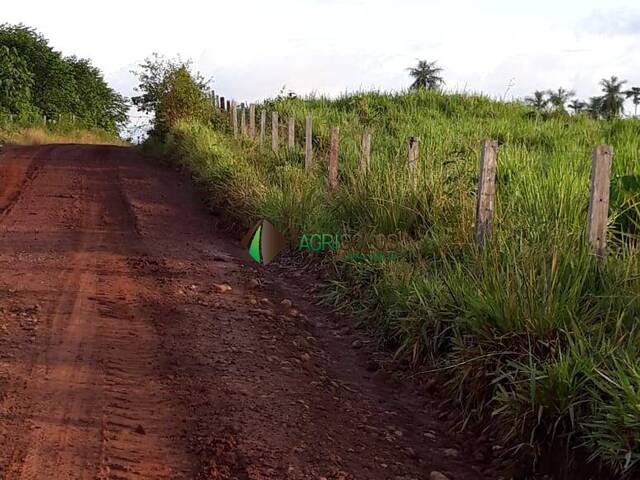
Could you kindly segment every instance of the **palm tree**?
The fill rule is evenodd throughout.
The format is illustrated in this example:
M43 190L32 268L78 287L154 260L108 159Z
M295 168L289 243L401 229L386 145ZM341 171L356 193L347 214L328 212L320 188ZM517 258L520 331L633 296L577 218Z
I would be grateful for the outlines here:
M565 105L567 101L571 98L575 96L575 91L568 91L561 87L556 91L548 91L549 99L549 103L553 106L556 111L565 112Z
M627 82L619 79L614 75L610 79L603 79L600 83L604 94L601 98L601 113L607 118L615 117L623 113L624 109L625 94L622 90L622 86Z
M410 75L414 80L410 88L413 90L423 89L432 90L437 90L445 82L439 74L444 70L438 66L436 61L430 62L423 60L419 60L416 66L407 69Z
M630 89L625 92L624 92L627 98L632 98L632 101L634 105L634 116L637 116L637 112L638 106L640 103L640 87L631 87Z
M541 91L535 91L532 96L525 97L525 103L531 106L536 110L541 111L545 109L550 101L546 97L547 92Z
M588 103L585 102L577 99L574 99L568 106L576 115L580 113L586 108L588 107Z
M603 97L595 96L590 98L586 110L592 118L598 118L602 115L603 109Z

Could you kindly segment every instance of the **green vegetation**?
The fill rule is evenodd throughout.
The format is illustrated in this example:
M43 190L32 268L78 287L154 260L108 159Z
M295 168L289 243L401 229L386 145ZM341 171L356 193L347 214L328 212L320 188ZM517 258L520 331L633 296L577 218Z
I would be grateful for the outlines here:
M634 116L637 116L637 107L640 103L640 87L632 87L628 90L623 90L623 85L628 82L613 76L608 79L603 79L600 83L602 95L591 97L588 102L574 99L568 106L575 115L585 112L595 119L603 118L609 120L620 117L624 112L624 103L627 98L631 99L634 105ZM575 92L560 88L556 90L535 91L532 96L525 97L524 102L538 112L553 113L566 113L567 102L575 96Z
M132 102L143 112L154 114L153 128L149 135L162 140L178 120L187 120L205 122L212 116L212 105L206 98L205 90L208 82L203 79L198 73L192 72L190 62L186 61L166 59L155 53L151 58L146 59L137 72L140 84L137 90L142 94L132 98Z
M437 66L437 62L434 61L430 62L424 60L420 60L415 67L408 68L409 74L414 80L410 88L413 90L423 89L432 90L438 90L444 82L443 78L440 75L443 69Z
M343 250L331 258L340 273L322 297L325 303L363 316L387 346L419 365L427 365L426 377L440 374L469 419L492 420L492 426L533 461L551 455L569 471L578 469L573 460L587 456L592 473L599 467L616 475L636 475L640 469L640 370L637 359L640 347L638 234L640 226L640 121L633 119L598 120L586 115L569 116L566 112L540 116L523 103L500 103L478 95L447 95L421 88L406 94L361 93L336 99L279 97L258 107L295 119L297 149L274 154L249 139L232 139L226 115L216 111L209 122L177 120L164 138L164 149L189 169L209 193L211 202L245 225L266 217L295 244L303 232L343 232L362 239L350 245L353 253L385 249L396 253L373 260ZM592 147L602 143L613 144L615 152L611 193L609 256L600 269L585 242ZM472 242L480 140L487 137L500 141L494 237L485 250L479 252ZM326 194L326 160L331 126L340 126L340 186L334 197ZM304 117L313 114L315 169L307 176L303 167ZM415 189L406 168L407 140L411 135L421 138L419 178ZM368 176L358 172L360 137L365 128L373 133L372 163ZM364 239L393 234L394 241L381 246ZM566 90L556 95L568 99Z
M73 123L75 129L100 129L115 135L122 124L126 121L127 101L107 85L100 71L91 65L90 61L73 57L64 57L49 46L48 41L34 30L22 25L2 24L0 28L0 116L3 122L14 121L19 125L42 126L44 116L55 122Z

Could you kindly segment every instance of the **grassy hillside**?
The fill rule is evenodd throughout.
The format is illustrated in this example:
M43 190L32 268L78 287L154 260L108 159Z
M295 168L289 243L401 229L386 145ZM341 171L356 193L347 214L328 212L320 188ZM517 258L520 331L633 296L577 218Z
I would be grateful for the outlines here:
M494 429L520 443L519 451L534 458L552 451L556 458L573 458L576 447L594 463L617 475L639 474L640 446L640 334L638 327L640 282L637 249L640 189L640 122L636 120L597 121L583 116L538 115L521 105L495 102L483 97L418 92L404 95L360 94L337 99L283 99L258 107L296 118L298 148L293 152L270 153L268 136L263 149L249 139L233 140L226 117L216 116L211 125L183 121L173 128L166 145L208 189L213 201L245 224L266 217L295 243L302 233L348 233L358 238L333 256L340 274L323 301L365 315L382 340L428 370L425 376L441 375L470 418L492 419ZM603 268L598 269L585 240L592 147L603 142L613 145L615 154L611 190L610 253ZM500 140L493 242L481 253L472 242L480 140L488 137ZM326 195L326 156L331 126L341 127L340 184L335 196ZM316 167L313 175L304 174L302 155L304 115L313 114ZM420 136L420 173L415 189L405 168L408 136ZM371 172L365 176L357 170L360 136L366 126L373 134ZM395 252L386 256L355 257L348 253L381 251Z

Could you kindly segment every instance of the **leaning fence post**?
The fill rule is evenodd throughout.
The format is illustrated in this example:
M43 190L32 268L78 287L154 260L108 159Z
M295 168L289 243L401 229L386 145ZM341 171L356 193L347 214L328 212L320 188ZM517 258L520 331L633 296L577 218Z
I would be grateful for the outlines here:
M338 183L338 168L339 134L339 127L333 127L331 130L330 151L328 169L329 178L328 179L329 189L331 194L335 193Z
M498 141L486 139L482 143L482 148L480 160L480 170L478 190L477 195L475 237L475 242L479 247L483 247L486 241L490 238L492 233L494 207L495 199L495 181L497 165L497 159Z
M231 110L231 101L227 100L226 101L226 110L229 111Z
M272 149L274 153L278 152L279 145L278 132L278 111L273 111L272 114Z
M292 151L295 147L295 120L293 117L289 117L288 122L288 148Z
M613 154L613 148L608 145L599 145L594 149L592 159L592 166L590 188L590 195L588 229L588 240L600 264L604 262L606 253L607 233L609 202L610 178Z
M255 104L251 103L249 110L249 135L252 140L254 140L256 135L255 109Z
M260 122L260 137L259 142L261 147L263 146L265 138L266 126L266 111L262 109L261 113Z
M220 109L221 111L225 111L225 98L226 97L222 96L220 98Z
M305 121L305 171L308 172L311 170L312 166L312 130L312 116L307 114Z
M231 101L231 113L233 129L234 137L238 138L238 124L237 107L235 101Z

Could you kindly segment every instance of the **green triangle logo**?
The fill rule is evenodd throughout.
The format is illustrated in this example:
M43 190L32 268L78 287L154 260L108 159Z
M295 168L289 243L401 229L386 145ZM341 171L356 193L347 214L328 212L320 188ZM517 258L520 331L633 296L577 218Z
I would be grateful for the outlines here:
M250 244L249 250L249 254L256 262L261 263L261 249L260 249L262 230L262 225L260 225L255 231Z
M243 238L241 242L242 246L247 249L250 257L256 262L265 265L271 262L287 245L285 238L266 220L261 220L252 227Z

